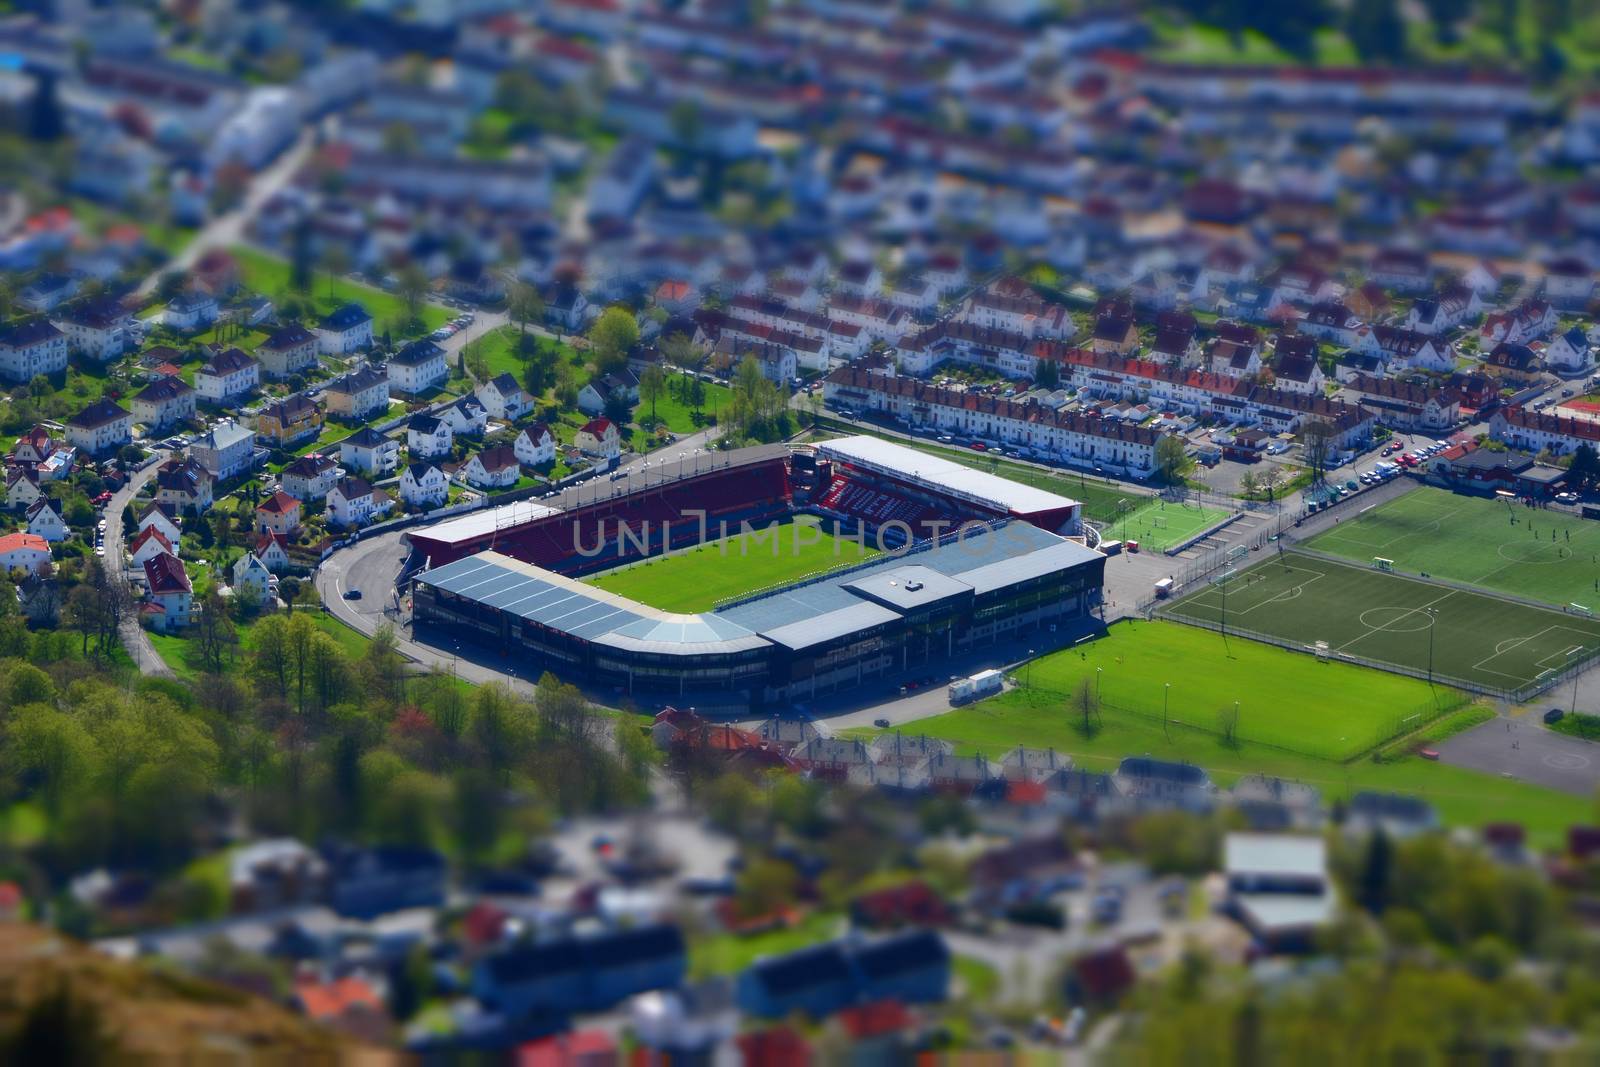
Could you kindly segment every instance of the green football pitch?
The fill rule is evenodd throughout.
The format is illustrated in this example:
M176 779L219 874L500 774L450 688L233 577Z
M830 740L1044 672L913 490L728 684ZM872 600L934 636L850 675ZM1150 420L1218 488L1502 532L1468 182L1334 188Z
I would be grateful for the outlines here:
M1138 541L1142 548L1161 551L1184 542L1227 517L1229 513L1222 509L1165 501L1157 498L1133 497L1129 502L1136 505L1124 518L1106 521L1102 529L1103 536L1109 539Z
M1214 581L1163 609L1164 616L1210 626L1225 625L1230 632L1255 632L1310 651L1324 641L1330 656L1346 655L1412 672L1433 674L1434 678L1488 691L1517 690L1600 651L1600 620L1527 604L1320 557L1291 552Z
M879 554L877 549L848 538L838 538L819 528L819 519L805 516L750 533L738 534L596 575L588 583L608 591L666 611L688 613L708 611L721 601L795 581L807 576L870 559Z
M1363 512L1306 542L1306 547L1369 565L1376 556L1392 560L1396 569L1413 574L1426 574L1538 600L1561 607L1574 604L1600 609L1600 522L1499 500L1458 495L1442 489L1425 486Z

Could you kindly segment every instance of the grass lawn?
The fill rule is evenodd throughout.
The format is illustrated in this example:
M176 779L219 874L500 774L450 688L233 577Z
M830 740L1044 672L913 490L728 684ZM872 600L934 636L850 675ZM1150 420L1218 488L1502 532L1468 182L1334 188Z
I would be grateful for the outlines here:
M197 644L186 636L151 633L147 634L161 659L177 676L188 681L197 681L205 672ZM370 642L365 636L340 623L334 617L312 608L308 613L312 616L318 629L332 637L346 655L355 658L363 656ZM230 673L241 668L240 660L249 650L252 621L248 623L235 623L239 639L234 664L228 668ZM297 612L307 610L298 608Z
M1225 642L1219 633L1165 622L1128 621L1115 624L1104 637L1043 657L1021 672L1024 686L983 704L1051 711L1074 736L1080 720L1066 709L1084 678L1098 685L1105 721L1134 715L1161 727L1164 701L1169 719L1208 733L1219 732L1218 711L1239 704L1237 738L1325 759L1346 759L1367 751L1403 730L1402 721L1413 715L1425 720L1440 709L1461 705L1465 697L1451 690L1431 691L1426 682L1348 664L1318 661L1315 657L1236 638Z
M1592 741L1600 741L1600 715L1573 712L1564 716L1549 727L1555 732Z
M842 916L823 913L813 913L794 926L751 935L724 933L692 942L689 954L689 969L691 977L697 979L738 974L761 958L788 953L841 936L845 930Z
M397 335L405 332L402 327L407 317L404 301L397 295L343 278L331 281L323 272L316 272L308 292L296 295L313 303L320 314L326 314L346 302L358 302L373 316L375 335L387 328ZM291 292L290 284L291 270L289 262L273 255L243 246L233 246L229 250L239 264L243 285L276 300ZM453 314L449 309L426 303L419 309L423 329L410 332L428 332L444 324Z
M1343 654L1419 672L1432 671L1437 678L1492 691L1517 690L1600 651L1600 620L1566 613L1320 557L1291 552L1234 574L1225 587L1207 586L1162 609L1164 615L1212 626L1225 619L1228 627L1270 635L1308 649L1323 640L1334 657Z
M1343 522L1309 541L1307 547L1369 565L1375 556L1393 560L1397 570L1432 575L1564 606L1574 602L1600 608L1600 524L1556 512L1459 494L1424 485Z
M654 414L671 432L681 435L694 433L703 428L714 414L727 409L731 399L732 391L728 386L709 382L704 383L706 400L700 409L700 420L696 421L695 410L683 401L675 387L676 383L669 377L669 388L655 403ZM647 420L651 414L651 405L641 402L635 409L633 414L636 422Z
M1556 844L1568 825L1589 818L1589 801L1540 787L1414 757L1379 763L1364 756L1342 761L1299 752L1257 742L1256 734L1302 732L1302 736L1328 738L1362 724L1382 731L1388 712L1382 707L1408 707L1416 688L1393 691L1387 686L1409 680L1355 667L1333 674L1301 676L1299 670L1331 670L1341 666L1246 642L1231 642L1240 659L1225 660L1217 637L1184 653L1190 634L1175 636L1165 623L1117 623L1102 640L1043 659L1032 667L1032 683L1042 685L1043 671L1053 671L1052 690L1077 677L1092 677L1094 665L1105 667L1105 710L1097 727L1086 735L1067 711L1060 692L1023 688L916 723L916 730L953 741L960 753L997 756L1012 746L1051 747L1072 757L1078 767L1107 772L1128 755L1144 755L1202 765L1223 788L1247 773L1265 773L1317 786L1326 804L1364 790L1411 793L1431 801L1449 824L1473 826L1504 820L1520 821L1540 844ZM1241 704L1239 742L1229 746L1211 723L1216 691L1254 691L1264 705ZM1164 731L1160 716L1161 685L1167 668L1173 669L1173 719L1188 716L1196 725L1177 724ZM1128 688L1154 704L1155 715L1119 713L1110 707L1116 693ZM1209 697L1186 700L1177 694L1200 687Z
M687 549L603 573L587 581L595 586L666 611L688 613L708 611L721 601L797 580L805 576L869 559L879 554L875 548L835 537L817 528L818 520L803 517L774 525L775 535L736 534ZM795 527L812 527L803 534Z
M518 351L520 339L518 328L512 324L487 333L474 343L481 350L491 378L503 373L511 373L520 383L523 376L524 362ZM534 335L534 341L540 350L555 350L562 361L577 362L577 351L569 343L540 335Z

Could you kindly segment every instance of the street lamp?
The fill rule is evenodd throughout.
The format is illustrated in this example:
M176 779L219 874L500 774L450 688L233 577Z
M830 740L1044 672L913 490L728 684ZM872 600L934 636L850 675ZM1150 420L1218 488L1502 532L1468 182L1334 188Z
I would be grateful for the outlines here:
M1428 678L1431 687L1434 679L1434 653L1436 624L1438 613L1437 609L1429 607L1424 609L1429 618L1429 625L1428 629L1429 639Z
M1171 682L1164 683L1163 728L1166 738L1170 743L1169 716L1169 706Z
M1103 668L1097 666L1096 671L1096 704L1100 702L1103 689Z

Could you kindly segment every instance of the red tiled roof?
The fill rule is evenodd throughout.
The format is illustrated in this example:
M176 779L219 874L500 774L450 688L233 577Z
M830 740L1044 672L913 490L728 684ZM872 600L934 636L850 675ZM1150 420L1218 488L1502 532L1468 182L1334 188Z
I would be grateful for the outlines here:
M336 1018L345 1014L352 1008L361 1007L383 1012L384 1008L381 998L368 982L355 977L347 977L328 983L309 982L300 984L296 990L296 995L306 1015L314 1019L325 1019Z

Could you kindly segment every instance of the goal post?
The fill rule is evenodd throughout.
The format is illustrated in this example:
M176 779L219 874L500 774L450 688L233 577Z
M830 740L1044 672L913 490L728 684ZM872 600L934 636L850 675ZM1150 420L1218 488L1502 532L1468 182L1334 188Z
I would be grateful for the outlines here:
M1394 560L1382 557L1373 557L1372 566L1375 570L1386 572L1392 572L1394 568Z
M1594 614L1592 609L1580 603L1573 602L1568 604L1565 609L1567 613L1582 616L1586 618L1593 618Z

